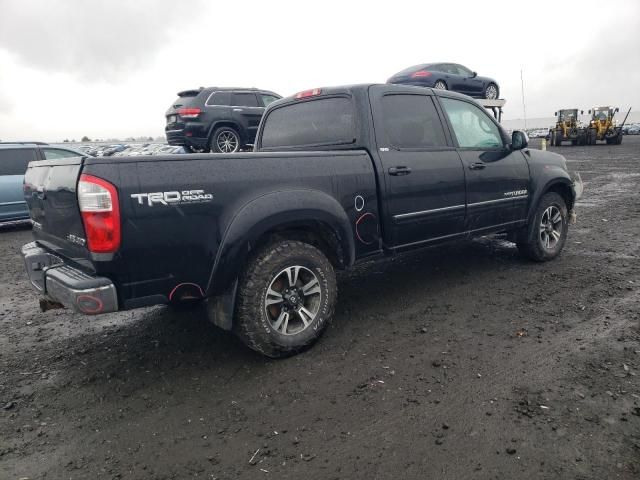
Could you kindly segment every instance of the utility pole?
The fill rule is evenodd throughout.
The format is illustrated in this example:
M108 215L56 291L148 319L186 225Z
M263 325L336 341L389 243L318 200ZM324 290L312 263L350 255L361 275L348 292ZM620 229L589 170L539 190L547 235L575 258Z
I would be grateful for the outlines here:
M522 100L523 108L524 122L524 126L525 132L527 129L527 123L526 108L524 91L523 74L523 70L521 68L521 80Z

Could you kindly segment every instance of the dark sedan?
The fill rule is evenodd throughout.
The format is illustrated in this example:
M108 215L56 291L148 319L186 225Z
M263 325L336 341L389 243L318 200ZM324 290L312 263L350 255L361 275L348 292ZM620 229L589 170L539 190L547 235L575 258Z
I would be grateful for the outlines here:
M476 98L499 99L499 87L497 82L491 78L478 76L477 73L461 65L452 63L430 63L410 67L392 76L387 83L419 86L456 91Z

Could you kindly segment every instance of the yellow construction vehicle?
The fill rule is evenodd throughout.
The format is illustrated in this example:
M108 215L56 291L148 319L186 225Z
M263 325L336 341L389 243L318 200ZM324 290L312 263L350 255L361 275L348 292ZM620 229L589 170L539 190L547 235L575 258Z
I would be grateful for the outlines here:
M587 133L585 128L578 119L578 109L564 109L553 113L557 118L555 127L550 130L550 144L556 146L561 146L563 141L571 141L572 145L584 145L587 140ZM580 113L585 114L582 110Z
M587 144L594 145L599 141L606 141L607 144L613 144L617 145L621 144L623 135L622 130L625 122L632 108L630 108L622 124L618 127L614 117L620 109L609 106L605 107L596 107L589 111L591 118L590 123L587 129Z

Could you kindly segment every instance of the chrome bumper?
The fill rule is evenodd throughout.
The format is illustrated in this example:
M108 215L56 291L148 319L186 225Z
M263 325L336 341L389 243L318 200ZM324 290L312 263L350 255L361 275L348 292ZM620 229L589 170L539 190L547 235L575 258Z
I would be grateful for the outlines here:
M36 241L22 246L22 254L31 284L47 299L40 304L43 309L53 308L51 302L58 303L65 307L80 313L92 315L117 311L118 305L116 288L108 278L91 276L82 271L65 264L62 259L50 253L38 246Z

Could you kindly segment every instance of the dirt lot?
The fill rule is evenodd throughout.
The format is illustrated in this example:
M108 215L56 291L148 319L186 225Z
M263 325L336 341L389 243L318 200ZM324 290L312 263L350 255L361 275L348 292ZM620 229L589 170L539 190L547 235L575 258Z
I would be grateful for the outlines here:
M335 321L314 349L288 360L270 361L244 348L236 339L190 314L158 308L87 318L60 311L40 313L18 256L19 247L30 239L29 229L4 229L0 234L1 281L0 306L0 478L94 479L273 478L334 479L522 479L640 479L640 137L626 137L621 146L563 147L559 149L585 180L586 190L562 257L548 264L531 264L519 258L514 245L498 238L487 238L413 253L358 268L339 277L340 300Z

